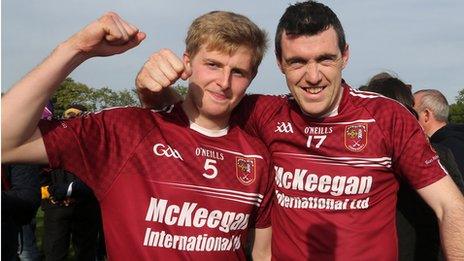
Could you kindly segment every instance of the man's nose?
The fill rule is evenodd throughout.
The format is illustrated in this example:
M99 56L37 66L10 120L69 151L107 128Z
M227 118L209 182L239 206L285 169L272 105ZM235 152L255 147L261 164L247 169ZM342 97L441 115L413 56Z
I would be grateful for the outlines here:
M311 62L306 65L305 80L312 85L317 85L322 79L322 75L320 71L319 66L318 64L314 62Z

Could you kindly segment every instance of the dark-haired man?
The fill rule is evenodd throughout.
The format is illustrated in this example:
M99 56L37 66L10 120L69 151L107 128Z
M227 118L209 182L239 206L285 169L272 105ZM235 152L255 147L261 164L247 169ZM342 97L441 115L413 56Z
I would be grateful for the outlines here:
M431 149L417 121L406 109L393 101L353 89L342 80L342 71L348 63L349 50L340 21L330 8L313 0L289 6L280 20L277 30L275 45L278 65L286 79L291 95L282 97L252 95L244 98L235 115L251 133L260 137L271 152L276 178L275 204L272 213L273 228L272 253L275 260L397 260L397 244L395 224L396 193L398 189L398 176L404 176L434 210L439 220L445 252L450 260L464 259L464 199L450 178L442 168L435 153ZM150 88L139 83L139 89Z

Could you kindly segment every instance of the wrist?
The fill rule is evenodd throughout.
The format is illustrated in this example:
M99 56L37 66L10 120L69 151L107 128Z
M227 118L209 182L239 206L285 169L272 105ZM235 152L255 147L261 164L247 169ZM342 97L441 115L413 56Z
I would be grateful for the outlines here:
M53 52L54 55L57 55L61 57L66 57L72 67L76 67L91 57L90 55L86 54L74 44L73 44L71 39L61 43L57 46Z

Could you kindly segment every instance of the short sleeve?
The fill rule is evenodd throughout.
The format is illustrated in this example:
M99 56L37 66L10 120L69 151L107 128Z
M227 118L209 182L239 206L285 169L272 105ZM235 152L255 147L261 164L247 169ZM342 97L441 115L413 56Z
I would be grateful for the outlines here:
M437 181L444 177L447 173L440 163L439 158L428 140L424 132L412 114L403 107L398 105L397 108L393 108L391 117L392 125L390 129L390 140L392 141L393 155L393 165L396 173L400 173L415 189L420 189Z
M124 163L128 158L142 137L137 136L133 133L147 133L146 131L138 132L133 131L143 125L137 119L146 116L134 110L126 109L112 109L114 110L103 111L98 113L88 114L82 117L61 121L41 121L39 125L44 141L51 168L63 168L76 175L94 191L97 196L102 196L111 185L118 174Z

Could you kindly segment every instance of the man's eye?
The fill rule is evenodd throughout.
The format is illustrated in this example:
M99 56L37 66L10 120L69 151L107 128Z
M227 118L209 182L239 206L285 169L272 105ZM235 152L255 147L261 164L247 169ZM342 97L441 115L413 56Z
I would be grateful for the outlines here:
M244 75L244 73L240 71L232 71L233 75L241 77L245 76Z
M319 63L324 66L331 66L335 64L336 64L339 59L340 58L332 57L325 57L321 59L320 59Z
M294 69L300 68L304 66L305 64L305 62L300 60L292 60L288 62L289 67L293 68Z
M328 58L329 59L325 59L321 61L320 60L320 64L324 65L325 66L330 66L334 64L335 62L335 60Z
M218 68L218 65L215 63L207 63L207 66L211 68Z

